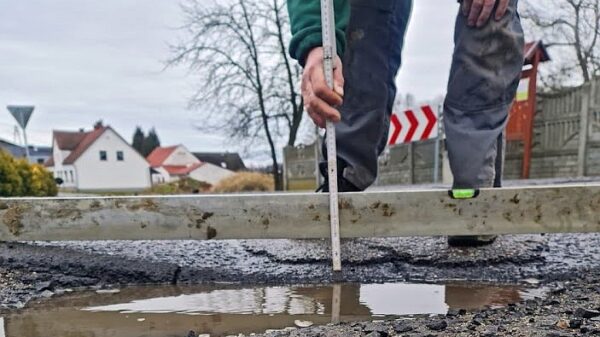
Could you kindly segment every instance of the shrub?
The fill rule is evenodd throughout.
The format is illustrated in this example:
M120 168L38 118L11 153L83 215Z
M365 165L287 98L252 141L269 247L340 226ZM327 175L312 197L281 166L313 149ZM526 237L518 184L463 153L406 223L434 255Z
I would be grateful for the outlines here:
M31 183L30 188L27 195L43 197L41 196L56 196L58 193L58 188L52 174L48 171L42 165L38 164L30 164L31 178Z
M184 178L177 181L169 183L157 185L154 186L147 191L146 192L150 194L168 195L179 194L189 194L205 192L210 191L211 185L205 182L198 181L190 178Z
M21 195L23 188L23 181L17 169L16 163L13 157L9 154L2 150L0 150L0 196L5 197L17 196Z
M7 197L30 196L38 197L51 196L56 196L58 192L57 186L51 173L47 171L44 167L38 164L30 164L24 159L16 159L4 151L0 150L0 196Z
M265 192L274 190L274 183L272 175L253 172L241 172L233 175L222 180L213 188L213 192L218 193L252 192Z

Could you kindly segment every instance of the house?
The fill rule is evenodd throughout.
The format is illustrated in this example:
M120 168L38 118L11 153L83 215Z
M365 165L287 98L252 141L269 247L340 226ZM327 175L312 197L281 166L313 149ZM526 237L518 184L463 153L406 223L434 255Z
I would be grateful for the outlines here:
M202 162L208 163L236 172L243 171L247 170L246 166L238 153L231 153L227 152L223 153L212 152L193 152L194 156Z
M28 145L29 155L29 159L31 163L41 164L42 165L49 160L52 156L52 149L51 147L43 146L34 146L30 145L29 147Z
M28 145L29 154L29 158L31 163L44 164L51 156L52 151L51 147L42 146L38 146ZM0 139L0 148L11 154L14 158L26 158L26 152L24 147L10 142L2 139Z
M199 181L205 182L211 185L215 185L221 180L233 174L233 171L200 160L183 145L175 145L177 146L163 147L156 148L147 158L153 170L152 179L153 184L177 181L182 178L190 178Z
M73 189L79 191L138 191L151 187L150 172L150 167L146 160L133 148L114 130L109 126L97 125L90 131L80 130L76 132L64 131L53 131L52 150L52 157L45 163L49 170L53 172L55 177L63 180L62 188Z
M0 149L1 149L12 155L13 157L17 158L21 158L25 157L25 148L23 147L10 142L2 139L0 139Z

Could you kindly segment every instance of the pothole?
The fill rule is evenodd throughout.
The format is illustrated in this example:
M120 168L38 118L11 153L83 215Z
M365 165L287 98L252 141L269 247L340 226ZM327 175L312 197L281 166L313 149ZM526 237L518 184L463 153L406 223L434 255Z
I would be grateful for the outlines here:
M281 329L303 325L321 325L336 321L356 321L397 318L414 315L445 314L451 309L463 309L472 310L490 307L499 307L544 295L540 290L516 287L474 284L448 284L444 285L424 284L389 283L385 284L300 285L290 286L255 287L211 286L171 286L126 288L114 291L86 292L66 295L34 304L27 309L7 315L4 319L4 330L7 337L85 336L142 337L186 336L188 331L193 330L202 335L219 336L258 333L271 329Z

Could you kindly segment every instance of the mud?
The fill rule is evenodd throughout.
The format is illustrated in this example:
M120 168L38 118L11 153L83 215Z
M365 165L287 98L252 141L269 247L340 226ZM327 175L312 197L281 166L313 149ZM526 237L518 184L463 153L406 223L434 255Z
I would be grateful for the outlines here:
M597 274L564 283L557 282L547 285L552 288L544 298L536 298L518 302L503 308L491 308L475 310L451 309L447 314L410 317L392 320L369 321L333 324L299 329L294 328L255 335L260 337L311 336L335 336L339 337L362 336L378 337L389 336L423 337L428 336L482 336L486 337L503 336L544 337L595 336L600 335L600 286ZM196 331L191 331L187 336L196 336Z
M91 292L74 292L49 300L42 300L26 309L3 316L7 337L36 337L77 335L122 337L143 336L150 337L183 336L190 330L212 337L256 333L262 333L267 330L291 328L305 325L325 325L334 321L349 322L378 319L392 319L414 314L445 314L450 310L466 309L477 310L491 306L502 307L533 297L538 291L510 286L498 286L463 284L436 285L428 284L357 284L248 287L229 285L201 286L146 286Z
M7 227L12 235L18 236L20 233L23 226L21 221L23 212L22 206L18 206L7 207L2 217L2 221Z

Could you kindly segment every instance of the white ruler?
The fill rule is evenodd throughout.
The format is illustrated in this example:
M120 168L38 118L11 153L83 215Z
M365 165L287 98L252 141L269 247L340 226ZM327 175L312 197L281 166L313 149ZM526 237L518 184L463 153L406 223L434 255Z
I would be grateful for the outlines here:
M328 171L330 206L330 217L331 231L333 271L341 271L341 255L340 242L339 215L337 174L337 161L336 138L335 125L331 122L327 120L326 127L326 140ZM337 54L336 47L335 22L333 0L321 0L321 9L322 31L324 69L325 77L328 86L333 89L334 85L333 79L334 61Z
M0 337L4 337L6 336L5 333L5 325L4 318L2 317L0 317Z

